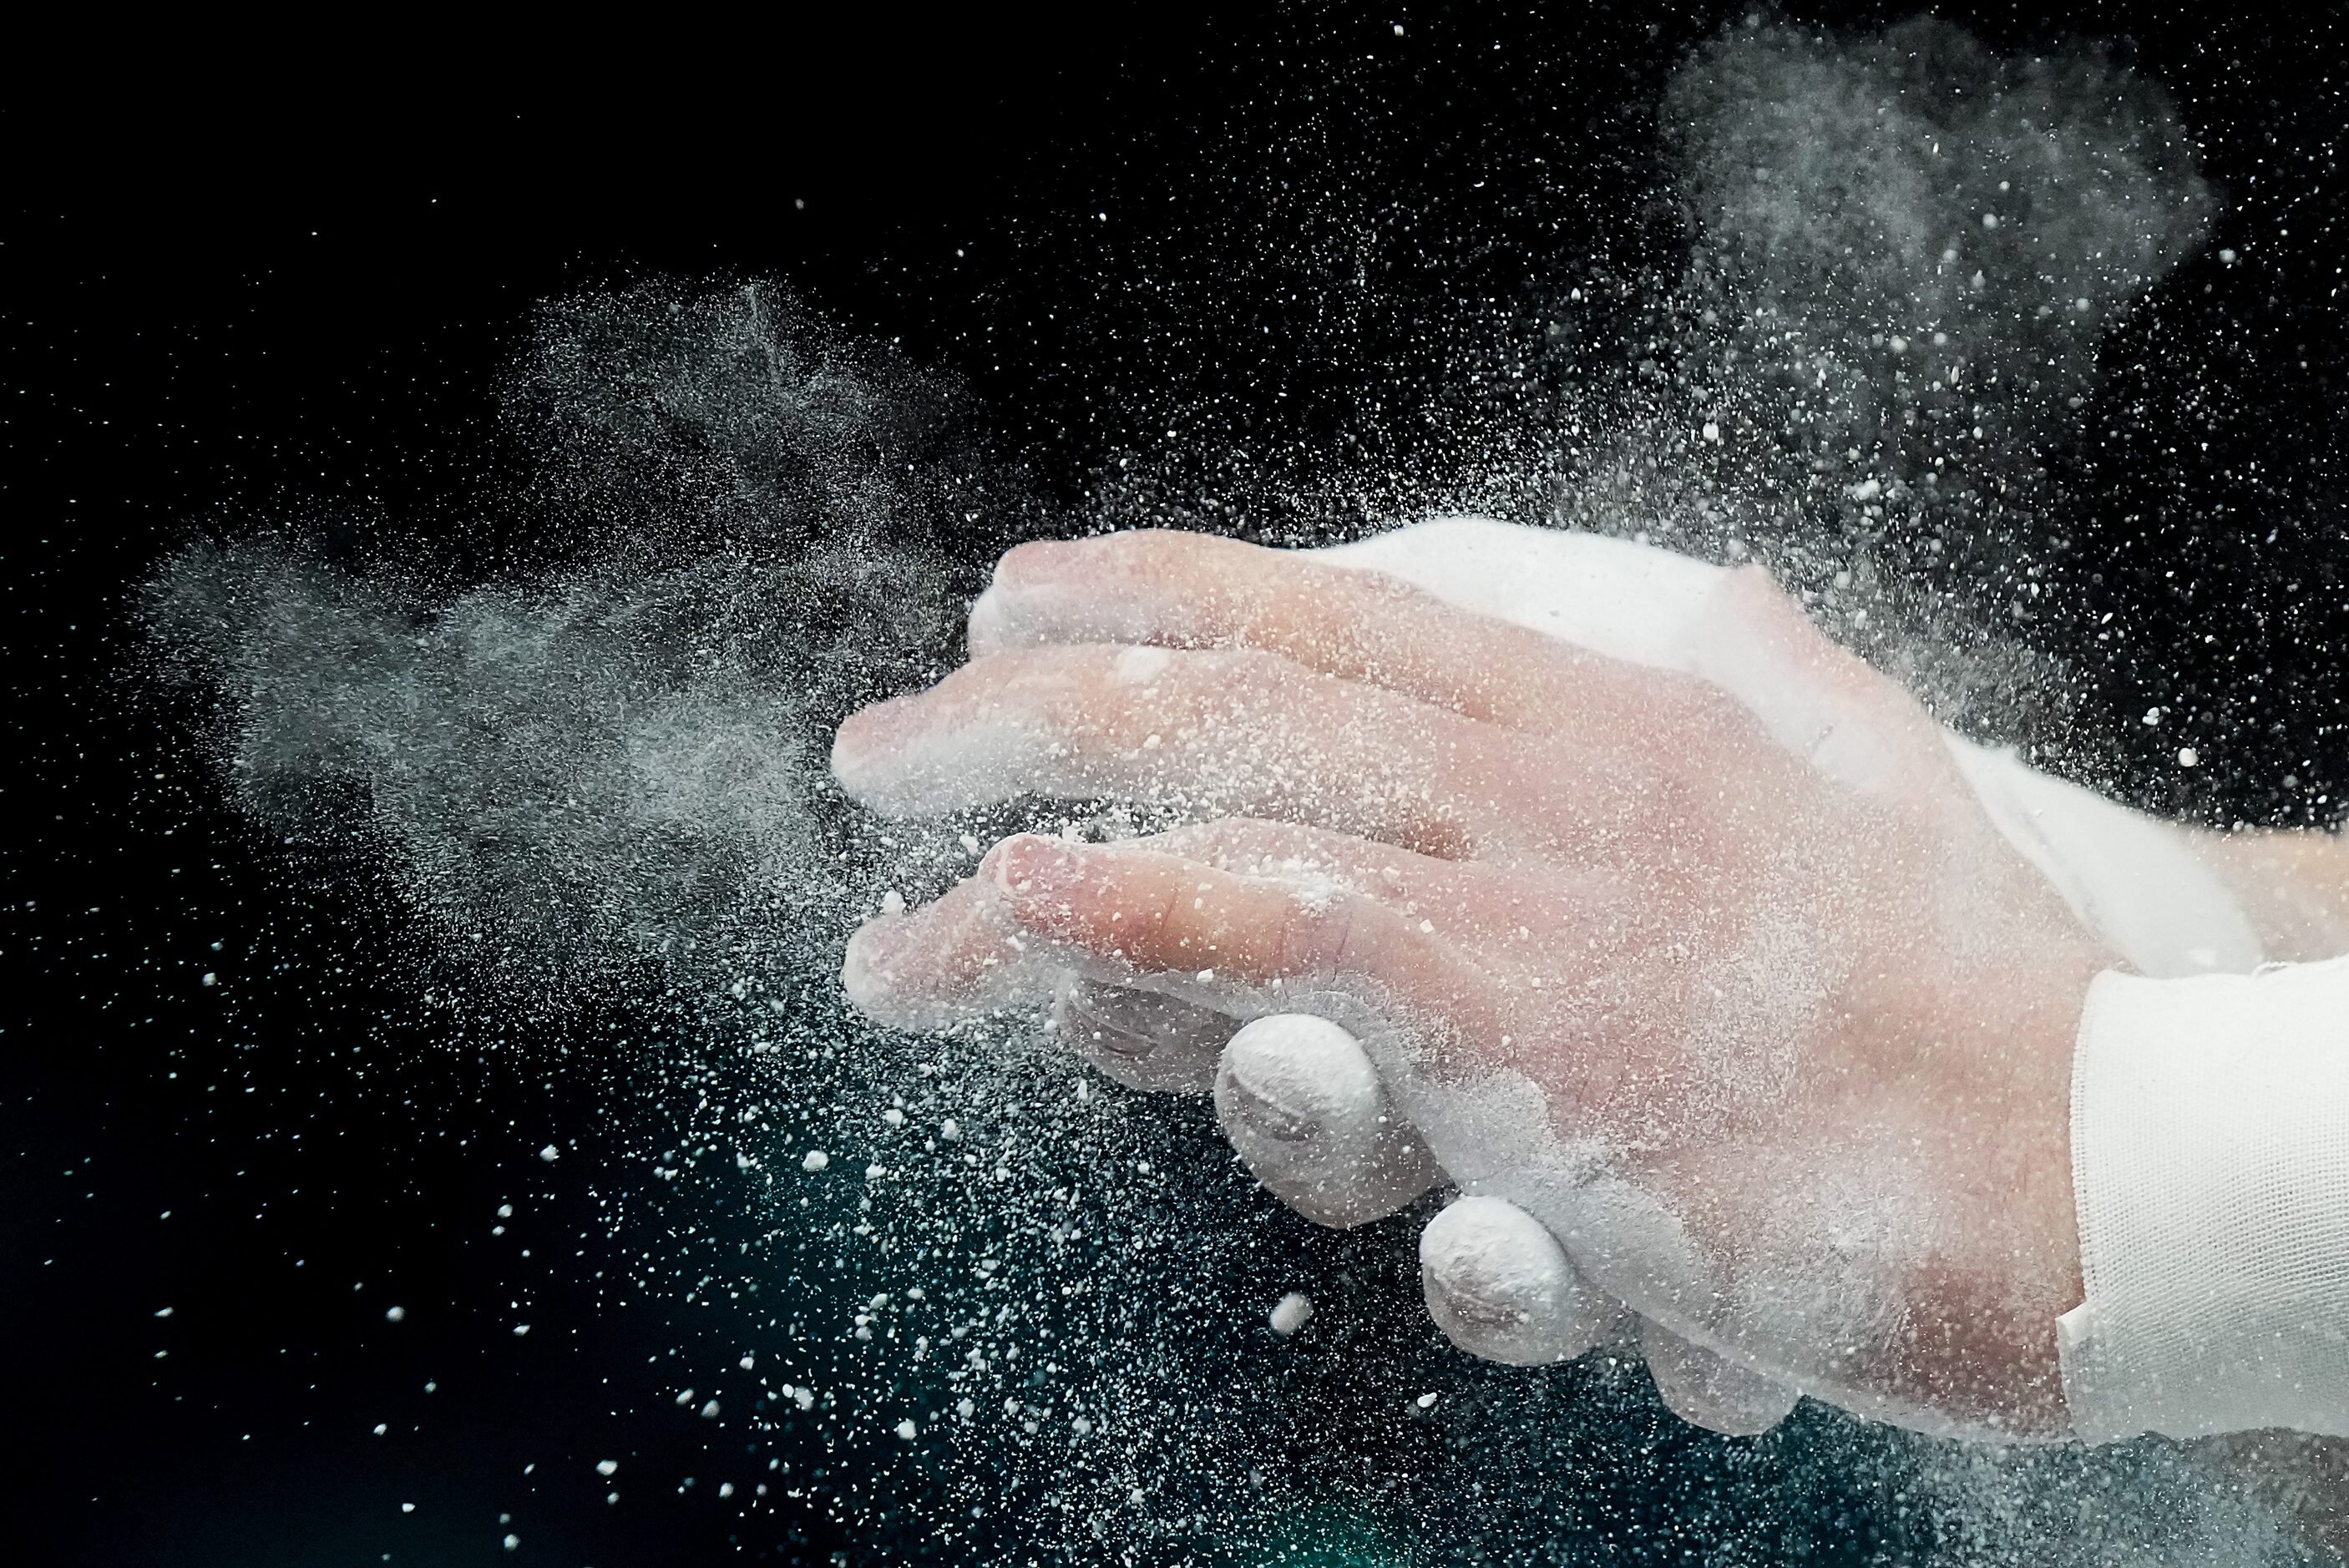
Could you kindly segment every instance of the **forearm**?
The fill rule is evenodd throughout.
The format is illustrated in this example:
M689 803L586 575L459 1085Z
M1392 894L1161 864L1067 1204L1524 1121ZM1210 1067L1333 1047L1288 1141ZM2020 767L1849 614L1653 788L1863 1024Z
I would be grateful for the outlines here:
M2349 954L2349 841L2335 833L2318 830L2193 833L2195 853L2226 886L2259 935L2267 957L2273 962L2309 962Z

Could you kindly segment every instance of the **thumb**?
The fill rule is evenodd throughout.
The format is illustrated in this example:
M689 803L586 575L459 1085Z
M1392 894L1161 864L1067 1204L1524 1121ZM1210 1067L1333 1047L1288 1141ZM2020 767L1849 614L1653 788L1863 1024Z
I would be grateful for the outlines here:
M1727 1435L1754 1437L1768 1430L1791 1413L1800 1393L1648 1321L1642 1324L1641 1348L1653 1380L1666 1405L1691 1424Z
M1457 1348L1482 1358L1516 1366L1546 1365L1579 1357L1602 1338L1623 1310L1578 1274L1559 1243L1529 1212L1496 1197L1463 1196L1445 1208L1423 1232L1419 1248L1423 1292L1430 1315Z
M1327 1019L1306 1014L1282 1014L1256 1019L1233 1035L1217 1065L1213 1090L1219 1120L1244 1164L1264 1185L1296 1211L1321 1224L1347 1229L1396 1212L1433 1184L1438 1171L1425 1146L1393 1107L1367 1054L1350 1033Z

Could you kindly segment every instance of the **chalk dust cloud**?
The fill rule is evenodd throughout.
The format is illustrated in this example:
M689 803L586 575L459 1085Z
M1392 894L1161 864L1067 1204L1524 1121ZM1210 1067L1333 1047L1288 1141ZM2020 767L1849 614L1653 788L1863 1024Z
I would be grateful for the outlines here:
M1198 1109L1140 1100L1080 1070L1018 1019L931 1040L881 1037L847 1016L834 984L840 940L890 890L916 899L948 884L1009 820L905 828L860 819L824 773L831 727L860 703L934 679L959 657L959 617L994 549L1017 537L1168 521L1325 539L1361 527L1332 498L1376 494L1388 522L1446 506L1641 537L1722 560L1758 554L1806 593L1824 624L1911 675L1946 713L2013 724L2064 672L2010 636L2002 607L2037 593L2047 458L2095 383L2098 344L2208 232L2215 205L2163 92L2095 51L2008 60L1943 24L1840 38L1775 25L1735 27L1693 52L1662 94L1660 128L1685 256L1674 271L1585 278L1499 339L1434 323L1445 375L1506 378L1528 340L1572 361L1572 397L1520 397L1491 424L1357 443L1418 453L1408 469L1319 487L1234 478L1203 507L1188 476L1278 472L1179 449L1124 451L1078 487L1047 485L957 385L762 282L644 284L548 302L509 371L505 437L528 467L483 504L513 546L487 569L445 562L423 541L344 552L305 526L222 531L167 563L144 602L160 673L202 696L219 780L264 842L326 851L288 866L367 882L408 913L429 984L456 997L466 1039L626 1008L658 1028L564 1047L599 1076L638 1168L610 1177L612 1232L630 1236L639 1298L724 1300L679 1336L676 1395L771 1453L745 1470L893 1538L988 1561L1049 1548L1082 1561L1599 1561L1609 1540L1714 1548L1737 1561L1847 1551L1833 1522L1844 1499L1899 1492L1906 1560L1970 1563L2290 1562L2281 1527L2178 1449L2006 1454L1950 1449L1810 1410L1750 1453L1697 1444L1656 1407L1634 1360L1604 1352L1549 1375L1464 1364L1422 1319L1409 1244L1423 1214L1345 1236L1311 1233L1251 1191ZM1267 1326L1270 1305L1301 1287L1315 1309L1291 1340Z

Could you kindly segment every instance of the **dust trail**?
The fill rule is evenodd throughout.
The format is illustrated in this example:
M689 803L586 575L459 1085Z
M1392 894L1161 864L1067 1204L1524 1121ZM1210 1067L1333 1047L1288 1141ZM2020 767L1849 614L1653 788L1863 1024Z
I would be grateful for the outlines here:
M2213 203L2195 169L2189 134L2158 88L2093 54L2005 60L1949 25L1921 20L1841 48L1792 29L1744 33L1704 48L1674 80L1664 106L1687 218L1701 235L1673 311L1680 329L1671 375L1682 456L1704 489L1793 515L1792 532L1857 549L1880 571L1917 571L1948 552L2013 552L2044 508L2044 454L2067 434L2096 374L2096 347L2123 315L2205 237Z
M1647 519L1701 550L1762 552L1848 639L1904 674L1947 717L1995 729L2028 729L2033 707L2063 702L2064 675L2010 634L2038 614L2061 506L2047 469L2099 378L2098 346L2208 233L2215 202L2195 167L2191 139L2165 92L2095 50L2005 59L1953 26L1919 18L1878 37L1838 42L1791 28L1744 30L1701 49L1667 90L1664 119L1693 252L1648 356L1640 359L1645 415L1592 490L1601 508Z
M974 449L953 441L951 391L817 325L770 286L698 293L657 289L561 302L543 310L512 399L545 457L523 505L565 531L558 548L586 558L478 585L436 580L428 555L356 573L284 535L239 539L189 549L150 587L148 622L178 670L222 694L218 746L233 795L274 832L303 839L363 838L399 892L465 960L488 965L505 1004L558 1010L575 989L648 965L663 972L768 966L807 921L832 931L846 893L831 841L841 817L821 764L831 726L859 702L918 681L946 653L957 618L949 562L928 541L944 516L1018 502Z
M1750 1450L1706 1443L1660 1413L1632 1362L1603 1353L1549 1375L1462 1365L1419 1316L1405 1222L1342 1236L1310 1232L1249 1192L1197 1109L1138 1101L1081 1075L1016 1024L936 1041L879 1038L844 1015L833 983L841 936L890 887L917 898L966 871L990 822L884 830L842 804L823 770L830 727L859 702L923 683L957 657L957 617L996 547L1021 534L1203 515L1305 538L1343 531L1346 492L1395 495L1394 520L1444 505L1637 534L1711 556L1766 555L1839 632L1908 666L1949 711L1993 709L2049 681L1980 604L2032 599L2046 458L2094 379L2099 338L2204 232L2211 204L2160 92L2093 54L2010 62L1943 25L1840 41L1785 27L1741 27L1695 53L1662 103L1688 254L1674 279L1607 283L1620 338L1549 333L1578 361L1571 401L1528 397L1491 428L1456 435L1412 479L1297 486L1272 463L1201 511L1170 477L1214 465L1128 460L1100 476L1087 511L1055 516L948 384L812 317L777 285L653 286L556 301L541 311L509 397L526 482L494 500L526 546L489 580L436 567L429 539L340 562L294 529L191 547L150 585L146 620L163 664L212 694L222 786L270 836L333 844L408 904L473 1016L544 1019L618 996L668 1018L659 1062L619 1064L615 1105L642 1143L638 1189L615 1176L614 1227L668 1224L675 1244L647 1245L637 1289L722 1302L692 1384L851 1517L987 1561L1048 1547L1075 1560L1598 1561L1619 1550L2033 1563L2286 1561L2275 1525L2158 1445L2115 1456L1956 1452L1812 1410ZM1898 1538L1855 1544L1836 1531L1839 1508L1895 1491ZM1315 1321L1276 1349L1261 1313L1301 1280L1314 1281ZM1506 362L1434 326L1464 377ZM657 1074L684 1085L677 1109L628 1099ZM1602 306L1578 287L1550 303L1554 325Z

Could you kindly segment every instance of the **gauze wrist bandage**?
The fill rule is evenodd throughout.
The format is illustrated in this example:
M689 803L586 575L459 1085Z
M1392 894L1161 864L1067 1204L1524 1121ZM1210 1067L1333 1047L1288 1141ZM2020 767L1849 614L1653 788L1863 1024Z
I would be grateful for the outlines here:
M2150 1431L2182 1438L2270 1427L2349 1437L2349 958L2235 975L2159 981L2107 973L2091 989L2075 1061L2072 1155L2086 1300L2059 1319L2058 1340L2068 1407L2080 1437L2104 1442Z

